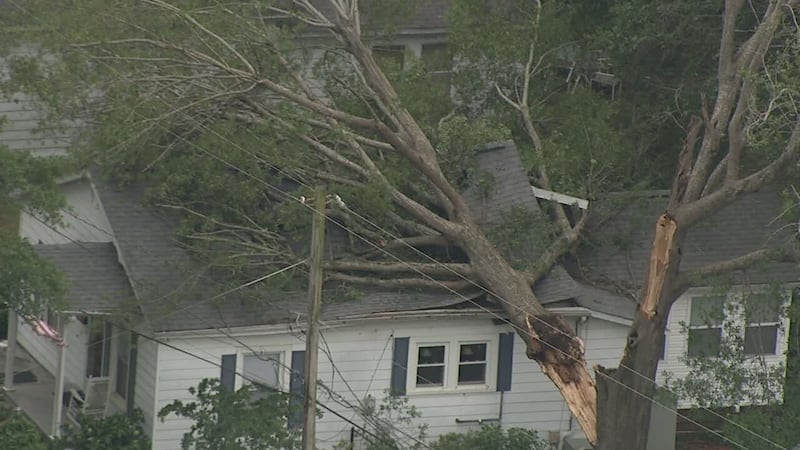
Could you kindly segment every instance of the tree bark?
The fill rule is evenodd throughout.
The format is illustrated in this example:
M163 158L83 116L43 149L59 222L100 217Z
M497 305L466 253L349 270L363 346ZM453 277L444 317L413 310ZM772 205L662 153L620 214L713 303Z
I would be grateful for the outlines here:
M598 450L644 450L647 445L651 411L655 392L655 380L659 356L657 349L663 349L666 321L672 304L682 291L678 287L680 257L679 246L685 235L683 228L671 215L665 213L658 219L643 294L643 299L636 311L633 324L629 332L622 360L617 369L606 369L600 366L596 367L597 381ZM631 433L621 433L627 429L636 431Z
M582 342L564 319L551 313L543 307L534 294L529 276L514 269L508 263L474 223L465 223L459 238L460 244L468 255L474 272L483 284L501 305L515 331L525 344L527 357L536 361L562 394L571 412L577 419L588 439L593 444L597 442L596 409L597 405L594 379L588 370Z

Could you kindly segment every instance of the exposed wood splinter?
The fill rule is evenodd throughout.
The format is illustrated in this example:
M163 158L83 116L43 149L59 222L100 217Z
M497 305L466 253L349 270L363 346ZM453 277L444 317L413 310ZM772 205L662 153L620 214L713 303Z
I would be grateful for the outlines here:
M669 215L665 213L658 218L650 258L646 293L640 307L643 314L650 321L656 314L659 300L662 292L666 274L669 267L673 245L673 241L677 230L677 222Z

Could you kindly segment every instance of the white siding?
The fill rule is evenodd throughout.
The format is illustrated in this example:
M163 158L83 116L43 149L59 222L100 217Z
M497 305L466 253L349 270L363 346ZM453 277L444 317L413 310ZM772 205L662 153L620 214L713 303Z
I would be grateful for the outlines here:
M112 242L111 228L88 180L83 178L61 185L61 189L66 198L68 208L62 212L62 218L63 224L55 227L48 225L24 212L21 218L20 235L34 244L65 244L73 242Z
M88 334L87 327L73 317L68 317L65 325L64 334L66 345L65 388L83 388L85 381L85 375L87 360L87 352ZM19 319L17 340L39 364L52 375L56 373L58 361L58 354L57 345L52 341L34 333L31 327L21 319Z
M459 340L494 340L494 345L499 334L511 330L507 325L497 326L488 318L462 318L447 319L387 320L357 323L349 326L323 329L324 343L320 355L319 378L341 398L332 398L321 390L319 400L356 423L360 423L354 410L340 404L345 402L355 405L368 394L381 400L389 386L392 361L392 338L397 337L411 337L410 358L414 357L414 342L435 342ZM428 435L434 437L446 432L461 432L479 426L475 423L459 424L454 420L496 419L500 417L502 400L502 424L507 427L516 426L545 432L570 429L570 414L560 395L536 364L526 358L524 346L515 335L512 389L501 396L492 384L488 389L466 392L408 393L408 400L422 412L420 423L429 424ZM290 361L291 351L304 349L303 335L288 333L240 337L241 344L220 334L213 337L172 337L168 343L212 362L207 362L162 345L158 352L158 392L156 396L156 411L176 399L193 400L187 390L205 377L219 377L221 355L238 353L237 371L241 370L241 354L249 351L245 346L260 352L282 352L284 362ZM584 336L594 341L586 349L590 362L613 366L617 362L625 340L626 326L595 319L582 323ZM188 430L190 423L171 416L163 422L157 421L154 428L154 450L178 448L182 434ZM331 448L338 440L348 438L351 426L328 411L317 424L319 448ZM288 391L288 377L285 371L282 381L283 389ZM497 371L495 358L487 370L492 373ZM340 373L336 371L326 353L328 349Z
M152 436L154 423L157 420L155 416L155 397L157 390L157 376L156 378L158 359L159 345L148 339L139 337L137 347L137 357L135 379L134 404L144 412L144 429L147 434Z
M682 323L686 324L690 323L691 307L691 300L692 296L706 295L712 292L707 288L694 288L683 294L673 305L668 318L666 347L665 348L665 358L659 365L657 379L660 386L664 384L665 372L669 372L674 379L685 378L689 373L689 369L683 361L688 349L688 333L682 333ZM785 362L785 354L788 349L788 334L789 320L787 316L784 320L782 328L779 332L775 355L763 355L763 361L770 366L774 366ZM678 405L681 409L692 407L691 401L684 399L680 399ZM761 364L754 359L753 364ZM753 290L759 290L756 285ZM765 286L765 290L769 288Z

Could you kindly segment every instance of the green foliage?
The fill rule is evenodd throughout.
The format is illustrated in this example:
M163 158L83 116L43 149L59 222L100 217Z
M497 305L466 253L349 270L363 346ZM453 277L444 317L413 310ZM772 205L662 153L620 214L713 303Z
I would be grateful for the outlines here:
M546 215L538 211L531 211L521 208L515 208L505 216L502 224L495 227L488 233L490 239L512 265L518 269L532 269L537 260L530 256L539 254L546 248L556 235L555 225L549 221Z
M59 446L66 449L97 450L115 449L124 450L147 450L151 449L150 440L142 428L144 418L141 410L135 409L131 414L118 414L107 417L100 417L78 416L79 427L67 427L66 434L59 442Z
M791 323L790 330L781 329L781 333L789 333L789 347L786 353L786 364L770 364L760 355L745 355L743 348L744 331L739 323L728 321L723 323L724 336L719 356L714 357L686 358L682 360L689 368L689 373L681 379L674 379L673 374L666 374L669 387L683 399L704 407L713 408L728 419L722 426L721 431L724 436L746 448L768 448L768 444L758 436L765 436L775 442L788 448L800 442L800 430L796 425L800 419L800 405L797 401L797 394L800 390L796 368L800 362L796 322L800 320L799 305L795 301L789 307L779 309L781 320L788 317ZM727 316L753 317L762 314L767 310L774 310L774 302L785 298L785 289L774 284L766 292L755 295L730 296L725 305ZM702 423L714 422L719 418L704 410L690 411L691 418ZM721 285L715 289L715 294L724 295L731 293L729 283L727 288ZM713 441L719 438L709 435L708 440Z
M66 284L62 274L50 263L39 258L30 244L20 239L17 234L0 231L0 305L11 307L21 314L26 315L36 315L40 314L45 303L56 309L61 307Z
M35 424L22 414L14 411L0 400L0 442L3 448L16 449L39 450L48 450L50 447L48 438L43 434Z
M387 394L380 401L369 395L361 402L360 413L358 419L363 429L356 432L363 444L354 448L368 450L391 450L408 449L412 450L426 448L425 441L427 426L418 422L421 414L414 405L409 404L408 397L404 396L392 396ZM342 440L333 448L337 450L355 450L350 441Z
M534 432L520 428L501 429L498 425L487 425L477 430L473 430L466 433L450 433L440 436L438 440L431 445L431 450L546 450L551 446Z
M19 214L23 208L47 223L54 224L59 222L61 210L66 204L57 184L57 178L70 170L71 166L69 160L62 158L35 158L23 152L13 151L0 144L0 230L0 307L9 307L24 315L39 315L45 303L56 309L60 309L65 286L63 278L52 265L38 257L30 243L21 240L18 234Z
M184 434L181 445L186 449L211 450L261 450L297 448L299 443L297 433L287 428L286 421L290 412L288 395L268 390L255 390L249 386L244 386L236 392L231 392L223 388L218 379L203 379L197 387L190 388L189 392L196 397L196 401L184 402L177 400L161 409L158 414L162 421L169 415L173 414L193 421L190 431Z

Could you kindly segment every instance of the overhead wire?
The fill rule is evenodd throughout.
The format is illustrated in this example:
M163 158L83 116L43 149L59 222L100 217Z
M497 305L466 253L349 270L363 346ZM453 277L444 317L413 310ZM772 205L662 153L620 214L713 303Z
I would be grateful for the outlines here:
M279 192L292 200L298 200L297 198L265 180L260 179L241 168L234 165L205 149L200 147L195 143L184 138L178 135L173 131L168 129L161 124L157 124L164 130L175 135L179 139L198 149L231 168ZM502 320L513 328L522 333L536 339L547 346L573 359L577 362L582 363L581 361L546 342L534 336L530 336L527 330L521 329L506 319L489 310L471 299L459 293L432 277L418 270L415 270L421 275L430 281L438 284L452 293L460 296L465 300L469 302ZM457 276L486 292L512 307L520 308L507 300L493 293L489 290L473 280L455 271L451 268L414 247L401 239L397 238L405 245L421 255L428 258L435 263L439 264ZM353 234L355 236L373 246L378 250L413 269L412 265L378 246L365 237L361 236L358 232L343 224L331 218L327 219ZM705 429L705 427L684 416L677 411L660 404L653 399L612 377L600 374L609 380L624 387L660 406L671 411ZM713 414L726 421L746 431L779 448L785 448L768 439L717 413L710 409L704 408ZM392 233L352 210L348 208L348 212L352 213L357 217L391 237L396 238ZM247 151L237 143L218 133L218 132L194 119L202 128L213 133L242 150L252 155L252 153ZM620 365L625 369L660 387L670 390L668 387L659 385L656 381L643 374L625 365ZM547 326L552 328L558 332L575 339L575 337L565 333L557 328L533 315L532 318ZM10 0L10 3L20 10L30 15L38 20L38 18L26 9L18 5L14 0ZM719 437L742 448L740 445L711 430L706 428L706 430ZM106 61L100 62L120 74L114 69ZM160 99L166 106L174 106L162 99ZM273 167L277 167L260 158L259 161L264 162ZM299 202L310 209L312 207L301 202ZM288 172L281 170L282 174ZM126 79L123 75L120 79Z

